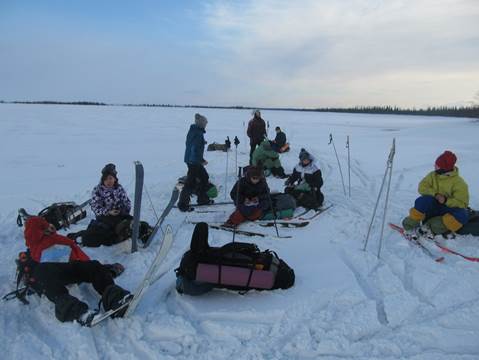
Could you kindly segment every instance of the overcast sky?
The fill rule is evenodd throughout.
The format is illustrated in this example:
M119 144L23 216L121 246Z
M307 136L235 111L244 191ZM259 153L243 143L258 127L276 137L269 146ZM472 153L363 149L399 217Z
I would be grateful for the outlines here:
M0 0L0 100L88 100L115 103L152 103L310 107L376 105L422 106L479 103L479 0L274 0L201 1L35 0Z

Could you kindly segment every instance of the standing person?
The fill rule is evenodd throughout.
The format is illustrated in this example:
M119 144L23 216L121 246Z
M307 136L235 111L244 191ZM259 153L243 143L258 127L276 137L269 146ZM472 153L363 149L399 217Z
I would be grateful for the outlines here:
M402 223L405 230L412 235L416 235L416 229L431 235L443 234L449 231L454 232L458 231L468 220L468 215L467 210L469 203L469 197L468 186L459 174L459 170L455 165L457 158L453 152L446 151L436 159L435 166L435 170L431 172L423 178L419 184L418 191L421 196L416 199L414 207L410 209L409 216L405 218ZM420 228L421 222L425 221L425 226Z
M198 205L213 203L208 196L208 191L211 187L209 180L209 176L205 168L207 162L204 158L204 150L206 142L204 138L205 130L208 121L205 116L195 113L195 123L191 125L186 138L186 145L184 161L187 165L188 169L187 177L178 202L178 208L182 211L189 211L190 197L194 191L197 195L197 201Z
M253 221L261 218L263 214L270 206L268 194L269 194L269 189L261 168L253 166L249 166L245 176L238 180L231 191L230 195L235 204L236 208L224 225L228 227L234 227L248 220Z
M320 190L323 184L322 174L313 157L309 152L302 148L299 154L299 162L294 168L293 172L285 182L286 187L284 192L293 196L296 200L298 205L308 209L317 209L322 206L324 200L324 196Z
M257 145L258 145L267 137L266 126L265 121L261 118L261 114L259 110L254 110L253 115L253 119L250 120L248 124L247 134L250 139L250 163L251 165L252 157L253 153Z
M274 151L281 153L288 151L289 151L289 145L287 144L287 140L286 135L281 129L278 125L275 129L276 133L276 136L271 145Z
M40 216L32 216L26 221L24 233L27 251L21 252L17 261L18 281L23 282L27 289L31 288L39 295L45 295L55 306L55 315L60 322L76 321L83 325L89 325L96 312L90 310L88 305L70 294L66 286L72 284L91 283L96 291L100 294L105 311L118 308L131 299L132 295L126 290L115 284L113 279L125 270L121 264L104 265L97 261L92 261L78 246L73 240L56 233L55 227ZM115 317L123 316L126 309L116 312ZM29 291L25 291L23 295L17 293L18 297L26 301L25 296Z

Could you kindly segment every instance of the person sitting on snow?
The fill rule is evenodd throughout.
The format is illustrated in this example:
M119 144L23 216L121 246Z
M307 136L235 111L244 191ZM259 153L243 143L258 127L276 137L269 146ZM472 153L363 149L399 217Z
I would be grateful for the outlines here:
M277 152L279 153L283 153L289 151L289 144L288 144L286 139L286 135L281 129L278 125L275 129L276 133L276 137L275 138L271 143L272 149Z
M78 246L74 241L64 236L57 234L54 225L48 223L43 217L33 216L26 220L24 233L27 251L21 252L17 261L18 268L21 272L23 281L27 288L31 288L40 296L44 294L55 306L55 315L60 322L76 321L83 325L89 325L96 312L90 310L88 305L70 294L66 286L72 284L91 283L96 291L101 295L104 310L106 311L118 308L133 297L130 292L115 284L113 279L124 271L122 264L104 265L97 261L91 260ZM126 308L117 312L115 316L120 317L124 315ZM24 296L22 301L26 302Z
M299 154L299 162L295 167L292 173L285 183L286 187L284 192L291 195L296 199L298 206L301 206L307 209L317 209L322 206L324 200L324 196L320 190L323 184L322 173L316 164L313 156L303 148L302 148Z
M265 139L254 151L252 157L252 165L254 166L263 167L266 171L266 177L270 173L274 176L280 178L284 178L288 176L285 174L279 158L279 155L276 151L272 150L271 144L269 140Z
M100 181L98 185L94 187L90 204L93 211L97 218L91 221L87 229L74 233L70 233L66 236L76 241L80 237L82 239L77 241L83 246L96 247L103 245L108 246L119 243L131 237L131 223L134 218L130 215L131 207L131 202L125 190L119 183L115 164L109 163L102 168ZM140 240L144 242L151 232L151 227L143 220L140 224Z
M455 165L457 159L455 154L450 151L446 151L436 159L435 166L435 171L430 172L427 176L423 178L419 184L418 191L421 196L416 199L414 207L410 209L409 216L404 219L402 223L405 230L409 233L414 235L423 221L425 226L420 228L421 232L425 232L431 235L443 234L449 231L454 232L458 231L468 220L468 215L467 210L469 203L469 197L468 186L459 174L459 170Z
M246 175L237 181L231 191L230 195L236 206L236 210L232 213L227 221L226 220L225 226L234 227L248 220L253 221L259 219L263 216L263 212L270 207L269 198L269 189L263 174L262 169L254 166L249 166L247 170Z

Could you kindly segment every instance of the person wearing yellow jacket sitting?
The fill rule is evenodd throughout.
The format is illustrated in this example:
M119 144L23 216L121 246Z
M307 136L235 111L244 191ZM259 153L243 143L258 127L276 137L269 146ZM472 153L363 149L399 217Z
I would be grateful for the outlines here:
M419 185L418 190L421 196L416 199L414 207L410 209L409 216L403 220L403 226L406 231L413 232L424 221L434 235L445 233L449 231L454 232L458 231L468 220L467 208L469 204L469 197L468 186L459 174L459 170L455 165L457 158L455 154L450 151L446 151L438 157L435 163L435 171L430 172L426 177L422 179Z

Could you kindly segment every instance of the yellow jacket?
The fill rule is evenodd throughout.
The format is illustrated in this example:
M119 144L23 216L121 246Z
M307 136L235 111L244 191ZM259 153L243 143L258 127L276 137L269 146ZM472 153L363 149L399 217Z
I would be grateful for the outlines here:
M443 194L447 199L445 205L449 207L463 208L467 208L469 204L469 197L468 186L465 182L459 175L459 171L456 166L453 171L440 175L433 171L428 174L425 178L423 178L419 184L418 190L421 195L429 195L434 196L437 194Z

